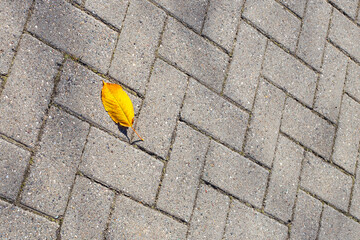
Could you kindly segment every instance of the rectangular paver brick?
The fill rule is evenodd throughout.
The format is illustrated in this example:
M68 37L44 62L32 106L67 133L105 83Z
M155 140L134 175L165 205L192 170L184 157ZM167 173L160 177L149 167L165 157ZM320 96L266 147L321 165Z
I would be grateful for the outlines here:
M187 76L170 65L158 59L155 63L154 68L148 87L143 106L140 113L136 128L138 131L146 141L140 143L138 144L162 157L166 158L169 150L172 136L184 97L187 85Z
M253 104L256 88L258 84L262 61L265 52L266 38L256 30L243 21L242 20L240 27L229 71L224 90L224 94L241 105L250 110Z
M164 23L166 15L163 11L159 9L148 1L144 0L133 0L130 4L119 39L118 44L114 53L114 57L109 70L109 74L121 82L138 91L144 93L151 67L155 57L155 52L157 48Z
M167 216L166 216L159 212L144 206L126 197L119 195L115 203L115 209L112 215L111 222L109 227L108 240L127 239L141 240L158 239L174 239L178 240L185 239L187 229L186 225L182 224Z
M224 195L210 187L205 185L201 185L199 191L193 215L190 223L188 239L191 240L205 240L209 239L216 240L221 240L226 222L227 214L229 207L229 196Z
M33 33L49 42L55 46L68 52L74 55L86 63L98 69L104 73L109 66L113 49L114 49L117 35L117 33L109 28L104 24L96 20L73 6L69 3L63 0L42 0L36 2L34 12L28 24L28 30Z
M354 61L349 61L348 72L347 79L346 77L346 82L345 91L360 101L360 80L359 82L360 76L360 66L353 62Z
M70 115L56 108L51 108L49 115L40 144L40 150L34 157L29 176L26 181L21 200L22 203L55 217L62 215L64 213L70 191L81 156L89 129L89 125Z
M311 106L313 102L313 99L315 91L317 78L317 74L294 57L284 51L273 43L269 42L266 53L263 72L265 76L293 95L298 99L307 105Z
M169 18L159 50L159 54L182 69L183 69L191 75L197 78L205 84L213 88L219 92L221 91L223 82L225 77L225 72L228 62L229 56L209 42L187 28L173 18Z
M297 51L297 55L305 61L315 68L319 70L321 66L322 52L323 54L329 22L331 14L331 5L326 2L326 0L310 0L307 5L307 7L299 40Z
M232 151L216 142L212 141L210 145L210 148L206 157L206 163L204 171L203 179L231 194L258 207L261 207L265 192L268 175L268 171L249 160L237 153Z
M329 1L335 4L335 5L341 9L352 18L355 19L359 1L357 0L331 0Z
M278 144L270 179L268 193L266 197L265 210L276 216L286 222L291 220L292 210L295 200L298 186L298 182L301 168L301 163L303 159L303 148L281 135Z
M69 203L61 229L61 239L78 239L76 238L85 239L103 239L103 233L106 227L106 226L110 212L110 207L115 195L114 192L86 178L78 176L75 181L75 183Z
M287 233L288 229L287 227L272 219L237 201L233 201L231 206L226 228L226 230L224 238L228 240L251 240L255 239L260 240L285 240L287 237Z
M5 88L2 93L0 100L0 132L19 141L31 146L35 144L42 123L42 119L50 101L50 97L53 90L54 78L58 70L57 64L61 63L62 58L61 54L28 35L24 35L16 58L13 66L13 70L7 80Z
M332 150L333 140L335 133L335 127L328 122L294 100L290 98L288 98L285 104L285 109L283 115L281 130L292 137L299 142L313 150L324 157L328 159L330 156Z
M332 204L338 208L346 211L349 203L352 183L352 178L328 163L322 160L311 153L306 153L301 179L301 186L308 191L315 194L324 200Z
M201 129L209 133L220 140L234 147L239 150L241 150L248 120L248 113L235 106L192 79L190 79L188 91L184 103L181 115L185 120L195 125Z
M250 124L245 147L245 152L257 160L270 167L273 161L280 125L281 118L286 96L284 92L262 79L259 85L258 92L256 96L254 108Z
M279 42L286 47L292 51L294 51L296 46L297 39L299 34L301 21L295 16L283 8L278 2L271 0L246 0L243 16Z
M182 123L180 123L177 128L177 132L176 137L171 154L170 159L167 165L165 174L160 191L157 203L157 207L171 214L189 222L192 211L200 178L201 171L203 168L205 156L209 143L209 138Z
M282 3L297 14L301 17L303 17L306 4L306 1L308 0L280 0L281 4Z
M82 162L79 169L87 175L107 184L117 189L127 193L140 200L150 204L154 203L156 193L159 183L163 165L160 161L126 143L95 128L91 128L87 144L85 148Z

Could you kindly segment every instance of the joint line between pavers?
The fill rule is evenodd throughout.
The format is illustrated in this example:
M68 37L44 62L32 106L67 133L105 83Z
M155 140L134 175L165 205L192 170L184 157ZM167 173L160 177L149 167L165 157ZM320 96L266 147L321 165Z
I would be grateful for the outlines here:
M360 21L360 19L357 18L359 18L360 10L360 0L359 0L356 13L355 15L355 19L359 19L357 20Z
M8 142L21 148L30 152L33 152L34 151L33 147L30 146L15 139L11 137L6 135L6 134L0 132L0 138Z
M226 215L224 227L222 235L222 240L225 240L225 234L227 229L228 221L230 213L231 208L233 204L233 199L230 195L228 198L229 198L229 204Z
M304 14L303 18L300 18L301 22L300 27L300 29L296 43L295 52L296 54L298 51L298 47L300 40L301 35L303 30L304 24L304 20L306 16L308 4L309 2L309 0L307 0L305 4L304 10Z
M114 194L114 196L112 202L110 206L110 209L107 221L105 225L105 227L103 231L103 240L109 239L108 238L108 237L111 221L113 214L114 214L116 201L118 194L117 196L116 191L113 190Z
M349 214L350 212L350 211L352 203L353 197L353 193L355 188L355 184L358 176L357 177L357 172L359 167L360 149L360 143L359 141L358 147L357 160L356 160L354 176L353 177L353 184L351 188L349 203L348 210Z
M303 18L287 6L287 5L282 2L279 1L281 0L274 0L277 2L281 5L281 7L292 14L299 19L302 20L304 17ZM305 8L306 10L306 7Z
M210 8L210 1L212 0L207 0L207 4L206 6L205 13L201 26L200 31L200 35L203 35L203 31L205 24L206 20L207 21L209 6Z
M360 60L357 59L345 50L340 46L331 40L332 39L327 38L327 41L336 48L340 51L345 55L348 57L358 65L360 66Z
M326 1L334 8L340 12L347 18L352 22L359 27L360 27L360 23L356 22L356 19L354 19L350 16L336 4L329 0Z
M315 240L318 240L319 238L319 236L322 224L322 220L324 209L325 208L324 204L322 204L322 208L319 219L318 227L316 236Z

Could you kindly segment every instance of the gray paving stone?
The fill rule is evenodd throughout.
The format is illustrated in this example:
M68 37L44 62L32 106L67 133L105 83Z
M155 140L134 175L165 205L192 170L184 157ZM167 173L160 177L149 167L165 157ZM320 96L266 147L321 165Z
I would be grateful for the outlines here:
M114 192L106 188L83 177L78 176L75 181L75 183L62 226L61 231L61 239L103 239L103 233L106 227L106 226L110 212L110 207L115 195Z
M274 220L256 211L237 201L234 201L231 206L230 213L228 218L226 230L224 238L228 240L236 240L240 239L245 240L251 240L255 239L260 240L270 240L274 239L278 240L287 239L287 234L288 228Z
M91 128L86 147L83 156L82 162L79 169L86 174L119 190L127 193L140 200L149 204L154 203L156 192L159 184L163 163L155 159L150 156L126 143L119 140L95 128Z
M342 104L340 117L337 132L337 136L335 140L334 151L332 157L334 162L342 167L346 170L351 173L355 173L355 168L356 162L358 158L358 152L360 140L360 136L359 132L360 128L360 104L356 102L352 99L346 95L344 95Z
M10 65L15 52L15 50L21 36L26 19L28 15L28 11L31 5L32 1L30 0L4 0L0 2L0 22L2 26L0 29L0 74L6 74L9 70Z
M341 100L343 93L344 84L346 75L347 61L348 63L347 57L337 49L330 44L327 45L324 56L323 73L320 78L318 85L318 89L316 95L314 109L332 121L337 123L338 116L340 109Z
M266 44L266 38L256 30L244 22L242 20L239 31L236 44L224 90L224 94L246 108L250 110L253 104L256 88L258 83L261 66Z
M248 114L234 105L228 102L209 90L193 79L190 79L188 91L186 96L181 114L182 118L214 136L215 137L239 150L241 150L248 120Z
M208 5L208 0L199 0L195 1L191 0L184 0L180 1L176 0L153 0L169 11L175 16L188 25L193 28L198 32L200 32L206 13L206 9Z
M349 203L350 198L350 194L352 183L351 177L345 174L328 163L325 162L311 153L306 153L302 174L301 179L301 186L310 192L314 193L322 199L332 204L338 208L346 211Z
M205 185L201 185L199 191L191 222L190 223L188 239L207 240L207 239L218 240L222 239L223 232L226 222L227 214L229 207L229 197L220 193L212 188Z
M185 93L187 85L187 76L181 72L161 60L156 60L153 72L150 80L142 109L136 127L138 131L146 141L138 143L142 146L164 158L167 156L170 146L172 135L175 128L176 122Z
M296 17L292 14L284 9L278 2L270 0L248 0L245 4L245 10L244 8L243 16L279 42L292 51L294 51L296 46L297 39L300 31L300 27L301 21Z
M53 89L53 80L58 70L57 64L61 63L62 58L61 54L28 35L25 34L20 44L20 48L14 63L12 72L7 80L5 88L2 93L0 100L0 132L19 141L31 146L35 144L42 123L42 119L50 101L50 97Z
M320 232L319 236L319 240L333 240L344 239L351 240L355 240L359 239L360 231L360 224L345 216L341 213L327 206L325 206L322 219Z
M165 174L160 191L157 203L157 207L171 214L187 221L189 221L191 216L201 173L202 168L204 165L205 155L208 147L209 141L208 137L194 130L183 123L179 123L177 130L176 137L171 154L170 160L167 165Z
M242 0L226 1L228 0L211 0L208 9L202 33L208 37L216 42L230 52L232 49L238 23L240 16L240 12L244 1Z
M241 199L258 207L261 207L265 192L268 175L268 171L249 160L225 147L213 141L212 140L209 151L206 157L206 162L203 179Z
M219 92L221 91L223 82L225 77L225 72L228 62L229 57L219 49L185 27L173 18L169 18L159 50L159 54L167 59L204 83Z
M283 136L279 136L279 140L270 179L267 197L266 198L265 211L269 212L286 222L291 220L293 206L295 201L301 167L301 163L303 159L303 148Z
M247 139L244 151L257 160L270 167L273 161L280 125L280 123L286 95L279 89L262 79L261 80L255 102L254 108L250 124Z
M122 27L122 21L124 20L129 1L130 0L115 0L107 1L105 5L103 2L102 2L95 0L87 0L85 3L85 8L98 16L119 29Z
M285 109L283 115L281 130L292 137L299 142L313 150L327 159L329 158L332 150L333 140L335 133L335 127L306 108L299 103L292 99L288 98L285 104Z
M1 148L0 155L0 195L4 196L13 200L15 200L20 187L24 176L25 170L30 159L30 152L16 146L0 138L0 150Z
M324 50L331 11L331 5L326 2L326 0L310 0L307 5L306 13L303 22L302 30L300 35L299 40L297 51L297 55L305 61L315 68L319 70L321 66L321 62L322 54Z
M269 44L266 53L263 72L265 76L293 95L301 101L307 105L312 106L316 85L317 77L316 73L289 54L284 51L273 43L269 42Z
M96 20L63 0L38 0L35 4L34 12L28 24L28 30L44 39L57 47L66 51L74 55L86 63L96 68L104 73L109 66L111 57L115 44L117 33L109 28L101 22Z
M283 4L293 11L301 17L303 17L306 3L306 0L280 0Z
M352 18L355 19L359 0L331 0L329 1L333 3L341 9Z
M298 198L296 206L294 215L294 219L292 223L290 238L292 240L315 239L317 235L322 209L322 203L318 200L312 197L300 190L298 194Z
M360 168L358 165L357 170L356 176L352 199L350 206L350 214L351 214L359 219L360 219Z
M360 39L360 28L351 21L344 16L343 14L336 10L334 10L329 33L329 39L346 51L360 62L360 41L357 40Z
M127 15L125 19L123 28L114 54L114 58L109 69L109 74L121 82L144 94L147 81L151 68L160 37L165 19L165 13L146 0L133 0L130 4Z
M157 239L185 239L187 229L186 225L180 223L169 217L164 215L159 212L144 206L130 199L120 195L116 200L114 213L112 215L109 231L108 240L127 239L140 240Z
M346 79L346 83L345 90L347 92L354 97L360 101L360 80L359 82L360 76L360 66L350 60L349 63L348 70L348 74Z
M58 225L44 218L27 211L25 211L18 207L9 204L1 200L0 201L0 239L12 240L25 239L34 239L51 240L56 239L56 232Z
M88 132L89 125L66 113L56 108L50 108L49 115L40 144L40 150L34 157L32 166L30 168L30 173L25 183L25 186L21 198L21 202L26 205L52 216L57 217L64 213L70 191L77 169Z

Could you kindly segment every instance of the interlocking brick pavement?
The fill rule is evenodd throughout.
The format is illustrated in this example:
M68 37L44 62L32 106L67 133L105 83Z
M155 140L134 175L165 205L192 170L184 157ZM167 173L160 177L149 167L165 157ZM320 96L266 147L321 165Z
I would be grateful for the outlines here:
M360 229L360 0L142 0L1 0L0 5L0 239L157 239L275 239L334 239L359 240ZM121 84L134 103L135 117L134 126L145 139L140 143L133 131L117 126L106 113L101 102L102 81Z

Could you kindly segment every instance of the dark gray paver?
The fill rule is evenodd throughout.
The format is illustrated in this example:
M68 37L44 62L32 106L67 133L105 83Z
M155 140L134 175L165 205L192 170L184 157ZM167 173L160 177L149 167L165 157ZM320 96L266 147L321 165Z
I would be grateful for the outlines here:
M95 128L91 128L86 147L83 156L82 162L79 169L86 174L117 189L127 193L140 200L150 204L154 203L156 193L159 183L163 164L158 160L126 143L119 140Z
M58 69L57 64L61 63L62 58L61 54L28 35L25 34L20 44L20 48L14 63L12 72L7 80L5 88L2 93L0 101L0 132L19 141L31 146L35 144L45 111L50 101L50 97L53 90L53 81Z
M201 171L203 167L206 152L208 147L209 141L208 137L196 131L182 123L180 123L177 128L176 137L172 150L170 158L166 168L164 177L157 202L157 207L165 211L186 221L190 220L193 207L200 178Z
M106 226L110 212L110 207L115 195L114 192L84 177L77 176L70 200L66 211L64 220L61 229L61 239L103 239L103 233L106 227Z
M292 137L296 140L318 153L324 157L329 158L332 150L333 140L335 133L335 127L326 121L318 116L309 109L301 105L301 104L290 98L286 99L285 109L283 115L281 130Z
M329 1L333 3L341 9L352 18L355 19L356 14L358 7L359 0L331 0Z
M140 113L136 128L139 133L145 140L145 141L138 144L162 157L166 158L169 150L172 136L180 109L185 93L187 85L187 76L181 72L161 60L156 60L153 72L148 87L143 106Z
M349 61L348 72L348 74L346 78L346 82L345 91L347 92L360 101L360 80L359 82L360 76L360 66L353 62L354 61Z
M74 55L86 63L98 69L102 72L105 72L109 66L111 57L115 44L117 33L109 28L101 22L96 20L73 6L64 0L38 0L35 4L35 8L29 23L28 24L28 30L49 42L55 46L68 52Z
M203 179L241 199L258 207L261 207L265 192L268 175L268 171L249 160L237 153L230 150L218 143L211 141L210 148L206 157L206 163L204 171Z
M118 44L114 53L114 57L109 70L109 74L121 82L144 94L147 81L151 68L162 30L165 19L165 13L146 0L133 0L130 4L127 15L124 22L124 26L121 32L119 39Z
M190 79L187 95L186 95L183 108L181 114L182 118L183 118L201 129L206 131L221 141L225 142L239 150L241 150L246 129L246 125L248 120L248 114L234 105L225 100L202 85L193 79Z
M131 239L138 240L142 239L146 240L151 239L185 239L187 229L186 225L182 224L167 216L162 214L159 212L144 206L126 197L119 195L115 203L115 209L112 215L111 222L109 228L108 239L112 240L125 239Z
M279 89L262 79L261 80L255 102L254 109L252 113L245 149L244 151L251 156L262 163L270 167L273 161L280 125L281 118L285 100L285 94Z
M229 197L217 191L210 187L205 185L201 185L199 191L193 215L190 223L188 239L196 239L201 240L199 239L208 240L206 239L218 240L222 239L223 232L226 222L227 214L229 207Z
M307 0L280 0L281 4L282 3L297 14L301 17L303 17L306 3Z
M201 81L205 84L213 88L220 93L225 76L225 72L228 62L229 56L209 42L205 40L195 33L188 29L179 22L172 18L169 18L159 50L159 54L167 59Z
M253 28L244 22L242 21L240 25L234 52L224 90L224 94L241 105L250 110L253 104L256 88L258 84L262 61L265 50L266 42L266 38Z

